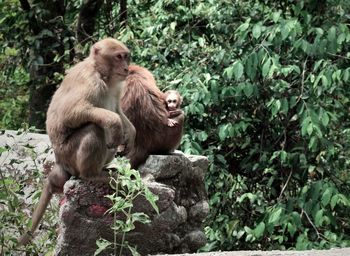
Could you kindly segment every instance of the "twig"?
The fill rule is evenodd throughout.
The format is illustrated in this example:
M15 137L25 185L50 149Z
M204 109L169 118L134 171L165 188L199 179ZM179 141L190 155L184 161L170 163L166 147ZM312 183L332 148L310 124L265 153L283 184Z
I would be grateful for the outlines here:
M284 185L278 198L278 200L281 200L281 198L289 182L293 172L293 170L291 170L287 179L286 183Z
M297 103L301 100L303 93L304 89L305 75L306 68L307 58L303 64L302 78L301 83L301 88L300 95L299 95L297 100L296 103Z
M303 208L300 210L302 210L302 214L301 212L302 216L304 213L306 217L309 222L313 228L316 232L318 239L322 236L323 237L321 233L320 233L315 225L311 220L307 213L305 212Z

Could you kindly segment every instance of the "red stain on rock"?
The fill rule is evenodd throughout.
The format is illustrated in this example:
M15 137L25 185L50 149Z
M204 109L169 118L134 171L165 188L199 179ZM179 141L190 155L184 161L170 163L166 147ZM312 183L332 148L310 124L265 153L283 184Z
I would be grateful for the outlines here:
M97 217L102 217L108 209L107 207L101 205L93 204L95 205L91 205L88 209L88 213L90 216Z
M59 206L61 206L65 204L67 200L66 197L62 197L59 202Z

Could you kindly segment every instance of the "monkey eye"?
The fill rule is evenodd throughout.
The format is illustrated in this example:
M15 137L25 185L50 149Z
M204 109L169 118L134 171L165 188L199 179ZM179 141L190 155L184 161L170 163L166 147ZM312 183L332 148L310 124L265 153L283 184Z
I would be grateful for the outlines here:
M127 53L116 53L114 56L115 59L119 61L124 60L129 64L130 62L130 55Z
M116 59L120 60L124 57L120 54L116 54L115 57Z

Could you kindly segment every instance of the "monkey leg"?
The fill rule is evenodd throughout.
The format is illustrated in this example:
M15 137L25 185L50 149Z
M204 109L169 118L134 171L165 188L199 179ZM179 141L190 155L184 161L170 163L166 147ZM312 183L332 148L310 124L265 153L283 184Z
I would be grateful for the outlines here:
M30 230L23 235L18 239L18 245L24 245L28 244L33 236L34 231L36 230L53 195L55 193L63 193L63 187L65 183L70 177L70 176L60 165L56 164L55 165L49 175L45 181L44 185L43 190L40 197L39 202L33 214L32 219L32 226Z
M106 138L105 131L100 127L94 124L89 124L80 130L76 135L74 139L78 144L75 161L79 177L86 180L95 180L104 182L108 182L109 178L107 173L102 173L103 166L108 162L112 160L115 153L115 149L108 149L106 143Z

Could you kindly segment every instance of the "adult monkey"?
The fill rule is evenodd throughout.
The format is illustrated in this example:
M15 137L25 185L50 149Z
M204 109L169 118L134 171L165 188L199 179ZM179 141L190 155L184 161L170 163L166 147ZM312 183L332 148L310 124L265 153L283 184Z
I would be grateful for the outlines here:
M166 107L165 98L165 94L157 87L156 82L152 74L145 68L134 65L129 65L129 75L126 80L126 83L121 100L121 104L123 111L136 128L136 136L134 148L127 152L127 156L130 160L132 168L136 168L145 161L150 154L168 154L179 146L182 136L184 117L183 111L177 116L171 116L178 124L172 127L168 126L169 113Z
M107 38L96 43L91 47L90 56L70 69L53 97L47 112L46 128L55 153L56 163L46 179L38 205L33 214L31 229L19 239L19 244L23 245L29 242L41 219L53 194L62 193L64 184L72 175L87 180L109 181L108 175L102 172L103 166L113 159L117 146L126 143L128 149L133 148L135 136L135 129L122 111L119 105L122 88L128 74L129 56L129 50L123 43L111 38Z

